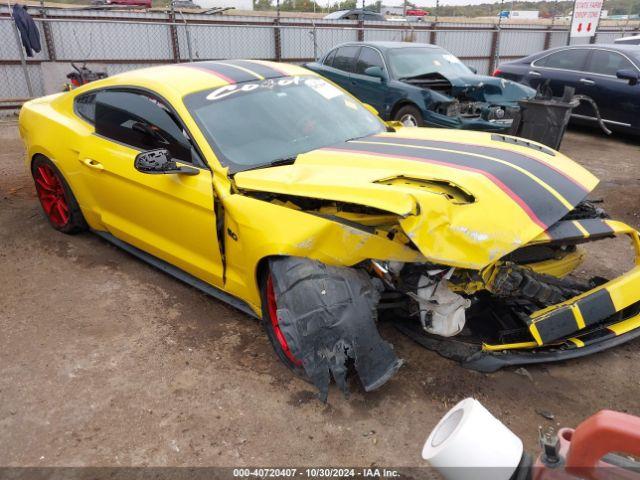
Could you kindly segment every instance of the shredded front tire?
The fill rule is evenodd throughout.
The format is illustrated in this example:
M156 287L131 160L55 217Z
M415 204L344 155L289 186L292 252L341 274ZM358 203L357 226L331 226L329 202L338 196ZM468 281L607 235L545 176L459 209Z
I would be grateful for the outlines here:
M304 371L314 385L319 389L321 398L326 402L331 375L346 394L347 390L346 378L348 365L351 360L366 392L381 386L395 374L402 364L402 360L398 359L391 345L380 337L376 327L376 312L379 294L367 273L354 268L334 267L309 259L293 257L283 257L270 260L269 264L277 306L278 326L292 357L299 360Z

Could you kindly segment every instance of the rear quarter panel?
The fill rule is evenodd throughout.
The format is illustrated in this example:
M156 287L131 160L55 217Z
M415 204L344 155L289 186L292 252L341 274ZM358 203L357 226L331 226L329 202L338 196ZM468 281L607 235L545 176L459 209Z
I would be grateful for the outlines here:
M31 164L35 155L43 155L52 161L62 173L78 202L87 221L92 228L103 229L98 217L94 212L95 203L89 190L80 179L81 167L79 154L82 138L89 136L93 131L93 126L78 117L73 110L73 100L76 96L71 93L62 93L36 99L28 102L22 107L19 117L19 128L25 147L26 154L25 159L27 171L31 172Z

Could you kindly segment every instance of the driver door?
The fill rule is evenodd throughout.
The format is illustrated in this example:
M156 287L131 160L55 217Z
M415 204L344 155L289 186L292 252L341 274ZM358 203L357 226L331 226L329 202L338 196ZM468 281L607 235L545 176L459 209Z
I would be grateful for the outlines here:
M108 89L93 93L95 133L86 136L78 153L83 179L94 198L102 223L112 235L185 271L210 284L222 285L222 264L216 234L212 174L199 157L186 131L172 109L159 98L145 91ZM142 151L159 148L168 149L174 160L188 164L199 169L198 175L140 173L134 167L135 156Z
M380 53L372 48L363 45L357 59L355 72L351 74L351 91L359 100L372 106L383 116L387 114L389 109L386 103L388 88L387 82L382 80L381 78L369 76L364 73L366 69L373 66L377 66L381 68L383 72L386 72L386 66Z

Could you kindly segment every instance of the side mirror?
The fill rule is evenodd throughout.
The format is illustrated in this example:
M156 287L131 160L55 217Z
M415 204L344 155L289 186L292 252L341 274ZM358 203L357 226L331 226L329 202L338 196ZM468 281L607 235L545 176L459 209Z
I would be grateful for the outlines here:
M617 78L629 81L629 85L637 85L640 75L636 71L629 69L621 69L616 72Z
M142 152L136 156L134 163L134 168L142 173L149 174L174 174L197 175L200 169L188 166L179 165L173 160L169 151L165 149L159 149Z
M369 104L365 103L363 103L363 105L368 111L376 116L379 116L379 112L374 107Z
M383 82L387 80L387 76L383 69L381 67L377 66L373 66L366 68L364 72L365 75L373 77L380 78Z
M477 68L467 65L465 66L471 71L472 71L473 74L477 74L478 71Z

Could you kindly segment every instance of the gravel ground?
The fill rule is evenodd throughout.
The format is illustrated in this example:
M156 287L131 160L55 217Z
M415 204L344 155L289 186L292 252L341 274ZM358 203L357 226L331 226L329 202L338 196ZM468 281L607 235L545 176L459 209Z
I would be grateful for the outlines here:
M259 325L247 316L161 273L90 234L69 237L52 230L42 217L31 181L23 167L23 148L14 122L0 124L0 329L0 466L184 466L382 465L419 467L422 442L439 418L457 401L472 394L524 439L527 449L536 452L537 426L549 422L539 412L552 412L559 424L572 426L603 407L640 414L640 340L581 360L527 368L528 376L509 369L487 375L466 370L411 342L386 324L380 330L408 363L393 380L377 391L366 395L352 378L352 395L347 399L332 385L328 405L317 401L311 386L293 376L279 363ZM571 130L564 139L563 151L596 173L602 180L593 197L602 198L613 216L640 228L640 142L622 138L607 139L595 132ZM610 273L627 268L633 257L625 241L614 241L595 249L584 270Z

